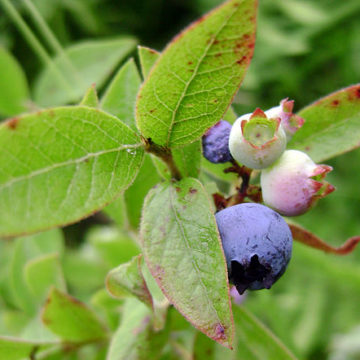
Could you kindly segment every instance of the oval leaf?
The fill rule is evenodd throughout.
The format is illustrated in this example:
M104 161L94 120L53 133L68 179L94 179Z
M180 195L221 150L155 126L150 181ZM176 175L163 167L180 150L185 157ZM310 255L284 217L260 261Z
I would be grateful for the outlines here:
M66 49L64 54L58 56L53 60L53 64L44 69L38 78L35 85L34 94L36 103L44 107L49 106L62 105L79 100L90 86L95 83L98 88L102 85L120 61L135 47L136 43L135 39L130 37L123 37L123 38L95 40L86 41L73 45Z
M26 233L74 222L96 211L112 200L133 181L141 164L144 152L138 136L118 119L96 109L77 106L52 109L33 114L11 119L0 126L0 196L0 236L12 236L17 234Z
M233 331L232 315L230 305L226 265L215 221L206 192L197 180L189 178L176 183L166 182L150 191L145 201L141 226L142 241L144 257L152 274L169 301L197 328L211 338L226 346L231 347Z
M72 342L83 342L100 340L106 338L108 334L107 330L101 322L97 318L95 314L83 303L67 294L61 292L55 288L53 288L48 296L42 315L42 319L45 325L53 332L65 340Z
M140 91L138 96L136 117L138 126L144 137L149 138L155 143L162 146L171 146L184 145L197 139L211 126L221 119L239 87L252 56L255 38L255 28L256 0L230 0L193 24L174 39L164 51L154 66Z
M360 83L333 93L319 100L300 111L298 115L304 118L305 122L302 128L296 132L288 146L290 149L297 149L306 152L313 160L318 162L326 160L354 149L360 146Z

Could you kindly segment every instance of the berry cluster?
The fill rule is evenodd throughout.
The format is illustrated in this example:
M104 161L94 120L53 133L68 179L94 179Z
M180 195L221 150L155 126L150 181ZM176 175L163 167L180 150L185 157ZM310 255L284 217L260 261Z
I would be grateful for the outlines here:
M304 120L292 113L294 102L284 98L278 106L265 111L257 109L252 113L243 115L237 119L233 125L223 120L207 131L203 138L203 156L212 163L232 162L233 167L241 177L247 171L247 186L251 169L261 170L258 192L262 195L255 198L263 201L266 206L255 203L244 202L245 197L254 202L254 197L249 194L250 185L244 190L244 178L239 193L222 202L222 210L215 215L228 267L229 279L241 294L247 289L256 290L270 287L284 272L291 257L292 235L288 225L280 215L291 216L301 215L310 209L317 200L334 191L334 187L323 180L327 173L333 169L329 166L315 164L307 154L296 150L286 150L287 143L298 129L302 127Z

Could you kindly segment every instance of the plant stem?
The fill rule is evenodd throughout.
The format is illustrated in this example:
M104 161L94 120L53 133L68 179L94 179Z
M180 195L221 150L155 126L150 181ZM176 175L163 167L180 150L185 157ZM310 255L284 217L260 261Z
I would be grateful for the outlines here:
M168 167L173 178L177 180L181 180L182 176L174 161L171 151L169 148L164 147L157 145L146 139L142 139L145 145L145 149L146 151L155 155L159 157L165 162Z
M17 10L9 0L0 0L1 3L5 11L12 20L22 34L29 45L42 62L46 66L50 67L54 72L54 73L66 88L69 92L73 93L73 89L71 85L66 80L61 72L54 63L51 58L46 51L32 31L26 23L22 18Z
M84 81L79 74L78 70L75 67L52 31L44 19L41 14L31 1L32 0L23 0L24 3L34 21L34 23L37 28L54 52L61 56L68 69L70 74L72 73L77 82L81 85L84 85Z

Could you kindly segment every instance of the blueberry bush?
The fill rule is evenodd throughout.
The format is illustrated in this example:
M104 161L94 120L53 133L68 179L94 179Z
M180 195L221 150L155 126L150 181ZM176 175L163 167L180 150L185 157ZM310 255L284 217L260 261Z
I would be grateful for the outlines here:
M282 359L357 359L360 354L359 344L360 258L355 249L359 241L358 210L357 172L360 142L360 83L356 84L358 51L356 34L345 38L338 24L360 29L353 17L360 9L357 0L338 5L333 13L324 0L316 4L294 0L266 5L253 0L199 0L190 2L142 1L132 4L80 0L59 2L1 0L0 26L5 29L0 37L0 303L0 359L92 360L151 359ZM335 36L345 57L337 56L341 71L331 63L337 51L330 47L322 56L309 50L328 43ZM343 80L329 81L332 89L318 90L330 73L330 64ZM163 23L169 26L176 22L167 39L162 32ZM156 47L141 46L135 35Z

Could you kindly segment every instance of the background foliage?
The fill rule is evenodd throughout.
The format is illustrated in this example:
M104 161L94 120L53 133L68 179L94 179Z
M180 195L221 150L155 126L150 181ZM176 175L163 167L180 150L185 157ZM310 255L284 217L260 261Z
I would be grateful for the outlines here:
M357 0L342 2L331 0L308 1L286 0L260 1L257 40L254 57L242 87L235 99L234 109L239 114L251 111L257 106L266 109L277 104L284 96L295 100L296 110L337 89L360 81L360 26L359 22L360 4ZM104 279L108 271L119 264L119 257L124 263L139 252L127 233L108 222L108 218L102 212L80 223L63 229L0 243L0 334L15 336L21 334L24 339L42 341L39 346L54 346L54 335L40 327L40 320L36 316L39 305L46 298L50 282L56 285L58 289L69 292L92 307L102 317L102 322L86 311L81 312L83 321L104 337L117 328L119 302L109 297L104 289ZM360 300L360 252L356 251L345 259L323 254L295 243L293 258L285 275L272 290L248 293L243 306L250 310L276 334L293 353L302 359L358 359L360 355L360 313L357 305ZM101 95L111 76L129 54L135 55L135 42L161 51L166 43L187 24L221 2L217 0L168 1L164 0L140 0L136 2L88 0L50 1L36 0L35 4L69 55L75 53L69 47L90 39L93 55L79 58L87 83L74 87L82 90L69 99L54 97L53 102L45 105L60 105L75 101L91 83L96 82ZM335 169L327 178L338 190L297 221L331 243L339 245L346 238L360 233L360 196L358 190L360 175L356 170L360 159L360 153L358 149L328 162ZM44 85L47 66L40 61L5 13L0 11L0 45L14 55L24 72L16 81L19 98L35 100L39 104L48 99L48 91ZM112 206L128 208L129 219L115 219L117 224L129 225L133 232L138 227L141 202L147 190L159 180L144 176L150 182L132 193L141 194L138 202L126 198ZM127 49L115 55L110 41L102 47L98 61L87 64L88 59L97 56L96 41L105 38L117 39L126 35ZM106 350L100 345L89 345L69 354L68 358L102 359ZM149 310L141 304L127 300L122 306L127 309L125 323L135 323ZM81 330L64 324L73 330L57 333L60 337L81 343L89 340ZM3 75L0 79L0 106L8 94L5 89L15 88ZM23 105L14 104L0 112L3 118L23 112ZM61 293L53 292L53 306L62 301L69 305L63 311L72 311L73 302L62 297ZM29 24L33 22L24 1L13 1ZM0 53L0 71L5 74L2 64L8 64ZM54 313L48 306L45 318L50 320ZM180 329L184 326L175 314L171 314ZM71 85L76 81L65 63ZM200 337L198 341L206 348L206 341ZM240 338L247 343L252 341L244 335ZM109 329L103 330L103 321L108 324ZM251 355L243 353L244 359L251 359ZM148 172L154 177L150 162ZM105 211L112 215L111 207ZM28 101L29 108L35 105Z

